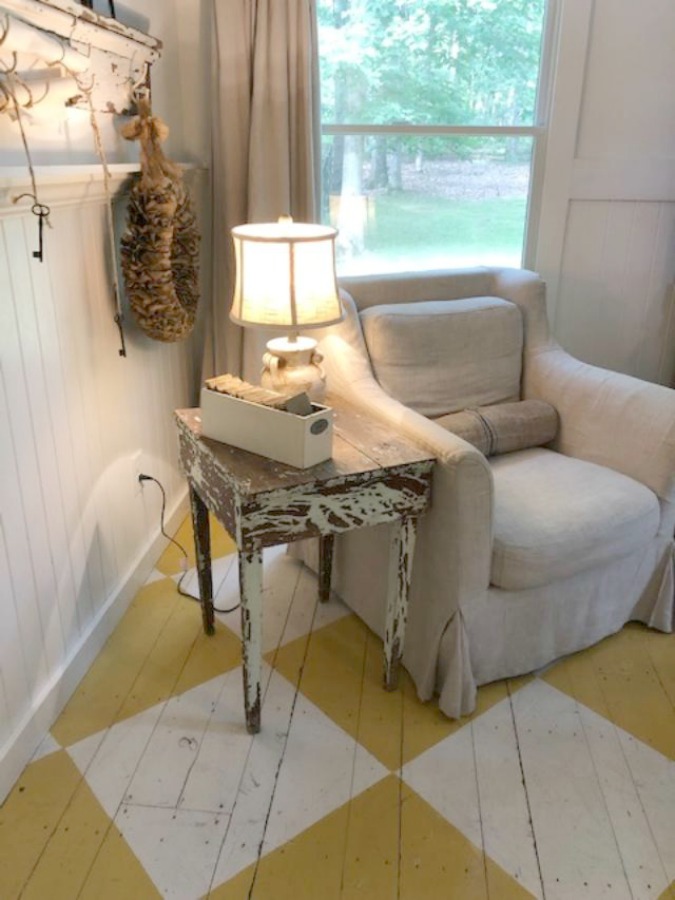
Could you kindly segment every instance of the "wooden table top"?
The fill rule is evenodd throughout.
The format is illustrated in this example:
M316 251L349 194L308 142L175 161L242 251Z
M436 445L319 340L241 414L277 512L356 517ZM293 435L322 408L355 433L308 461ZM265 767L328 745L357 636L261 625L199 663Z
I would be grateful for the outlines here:
M200 408L177 410L175 414L178 426L209 449L223 476L232 482L238 493L250 495L279 489L340 480L386 469L405 468L416 463L433 462L433 455L339 400L328 398L325 404L334 409L332 458L306 469L301 469L201 436Z

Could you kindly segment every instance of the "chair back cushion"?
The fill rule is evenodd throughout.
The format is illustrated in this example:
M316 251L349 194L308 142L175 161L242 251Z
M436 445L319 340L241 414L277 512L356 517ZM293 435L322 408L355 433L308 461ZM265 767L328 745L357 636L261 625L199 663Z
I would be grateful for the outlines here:
M521 312L514 303L495 297L477 297L450 301L424 301L373 306L361 311L360 316L365 340L375 377L386 392L407 406L424 415L435 418L468 407L481 406L519 399L523 334Z

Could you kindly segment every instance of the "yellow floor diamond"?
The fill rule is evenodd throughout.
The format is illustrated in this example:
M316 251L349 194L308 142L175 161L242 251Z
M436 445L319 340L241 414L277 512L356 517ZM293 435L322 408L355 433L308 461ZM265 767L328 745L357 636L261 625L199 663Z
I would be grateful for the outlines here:
M389 900L394 896L404 900L446 900L451 897L515 900L532 896L397 778L390 775L268 855L210 894L211 900L243 900L248 897L287 900Z
M554 666L543 676L546 681L633 735L644 743L675 761L675 634L663 634L633 622L617 634L580 653L571 656Z
M305 651L307 639L303 637L282 647L274 654L268 654L267 660L294 684L300 679L300 690L320 709L392 771L459 729L507 696L507 682L500 682L480 688L476 710L472 716L450 721L439 709L436 701L424 704L419 701L412 681L405 671L401 670L401 689L390 693L383 689L383 643L353 614L312 633L306 660ZM512 682L512 690L516 690L530 679L517 679Z
M98 867L101 849L109 843L115 846L115 876L104 891L99 883L95 897L103 899L125 896L151 900L157 893L130 850L65 751L57 751L28 766L0 811L0 897L9 899L20 895L28 900L71 900L79 895L84 884L91 881L90 869L95 859Z
M202 681L233 668L240 660L240 641L225 627L218 625L214 636L206 638L203 634L199 605L177 594L175 582L167 578L152 583L141 589L120 623L83 679L51 730L54 737L64 746L68 746L121 720L132 716Z

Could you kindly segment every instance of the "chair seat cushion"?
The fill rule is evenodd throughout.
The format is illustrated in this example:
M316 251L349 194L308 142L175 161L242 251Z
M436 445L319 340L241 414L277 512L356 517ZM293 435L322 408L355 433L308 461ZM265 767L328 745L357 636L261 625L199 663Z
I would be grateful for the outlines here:
M540 586L626 555L648 543L657 532L660 520L660 508L656 495L642 484L613 470L541 448L535 448L495 458L491 463L494 479L495 510L491 582L497 587L513 590Z

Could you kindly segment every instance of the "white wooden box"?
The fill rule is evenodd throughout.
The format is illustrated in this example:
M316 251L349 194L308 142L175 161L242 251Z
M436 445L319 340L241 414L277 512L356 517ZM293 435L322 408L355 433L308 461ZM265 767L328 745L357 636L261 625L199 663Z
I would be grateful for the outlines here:
M277 410L208 389L202 388L201 400L202 435L298 468L307 468L330 458L332 450L332 429L333 409L312 402L314 412L306 416L300 416Z

